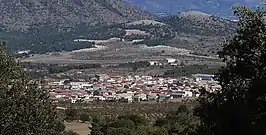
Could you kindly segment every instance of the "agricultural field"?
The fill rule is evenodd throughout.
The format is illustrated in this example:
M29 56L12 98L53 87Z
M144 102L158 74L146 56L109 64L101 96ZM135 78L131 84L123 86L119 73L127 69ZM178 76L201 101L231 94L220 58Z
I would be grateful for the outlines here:
M139 45L135 45L130 42L126 42L103 43L100 48L97 49L93 48L70 52L61 52L54 56L54 53L48 54L35 55L31 57L22 60L22 62L45 63L58 63L62 64L77 63L89 63L93 64L98 63L102 65L118 64L131 62L136 61L162 60L170 57L178 59L185 62L189 64L201 63L205 64L210 63L220 63L216 57L208 56L203 56L191 54L191 50L184 49L173 47L165 46L161 46L149 47L145 45L141 44Z
M150 102L130 103L120 103L116 102L106 103L101 103L97 102L99 103L88 103L69 105L60 105L69 109L65 110L65 119L68 120L79 120L84 121L82 117L85 115L89 117L88 120L89 121L95 117L99 118L100 117L104 119L114 119L120 116L129 115L135 115L142 116L150 120L150 121L154 121L159 118L164 118L168 113L177 111L180 105L186 105L190 111L195 106L191 103L171 103L173 102L165 103ZM71 114L74 113L76 114Z
M88 73L93 74L99 74L122 75L132 75L136 74L143 75L159 76L163 76L165 72L169 71L174 72L178 71L173 69L180 68L177 66L151 66L139 67L135 68L132 63L144 62L155 61L163 61L167 58L172 58L176 59L179 63L187 66L194 65L207 65L211 67L220 66L224 64L218 59L214 57L210 57L191 54L191 50L189 50L173 47L165 46L161 46L149 47L145 45L134 45L129 42L117 42L113 43L106 43L102 44L100 48L93 48L70 52L65 52L45 54L40 54L29 57L20 61L22 62L33 63L56 64L63 65L90 64L94 64L101 65L101 67L97 68L80 69L73 71L68 72L64 72L64 76L66 75L72 77L74 73L82 72L83 75ZM181 75L175 73L174 76ZM197 73L202 73L201 71L197 71Z
M148 102L132 103L120 103L114 102L110 103L94 102L94 103L66 105L61 105L62 108L67 108L66 110L62 110L65 121L65 124L68 129L81 135L88 133L88 132L93 135L101 135L107 132L110 134L118 134L118 131L122 130L124 132L129 135L137 134L138 135L144 135L150 132L160 132L159 134L165 133L173 130L177 127L182 131L188 131L194 132L195 127L198 123L198 118L193 115L193 110L196 104L193 102L182 102L175 103L171 102L167 103Z

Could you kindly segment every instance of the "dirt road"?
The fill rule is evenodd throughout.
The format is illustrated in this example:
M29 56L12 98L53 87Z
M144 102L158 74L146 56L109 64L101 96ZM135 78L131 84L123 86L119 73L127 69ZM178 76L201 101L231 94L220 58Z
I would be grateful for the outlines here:
M89 128L90 124L82 123L76 123L72 122L74 123L65 123L66 129L67 130L71 130L79 134L80 135L88 135L89 133Z

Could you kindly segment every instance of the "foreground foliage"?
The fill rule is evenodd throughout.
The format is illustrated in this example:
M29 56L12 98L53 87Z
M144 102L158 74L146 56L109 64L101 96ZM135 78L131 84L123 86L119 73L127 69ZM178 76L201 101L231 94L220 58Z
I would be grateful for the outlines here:
M38 87L37 83L31 82L21 70L19 64L14 60L12 56L6 54L3 49L3 43L1 43L0 48L0 111L0 134L3 135L52 135L56 135L61 134L65 127L61 122L54 107L49 100L49 95L46 91Z
M94 135L169 135L180 134L185 135L190 133L194 133L197 125L197 121L196 117L193 116L191 111L189 111L185 105L181 105L176 111L169 112L165 117L157 119L155 122L152 122L146 117L130 114L118 117L110 120L101 118L93 118L92 121L92 130L91 134Z
M238 134L236 135L244 134L255 135L264 134L266 131L265 127L266 121L266 93L265 89L266 85L266 44L266 27L264 18L265 16L265 9L259 8L255 11L253 11L244 6L236 8L235 13L239 20L238 24L237 33L232 39L227 41L223 46L223 50L220 52L220 56L223 61L226 62L226 66L220 70L218 78L222 87L222 91L215 93L210 93L203 91L200 100L201 106L196 110L196 114L201 118L201 125L196 134L203 135L221 135Z

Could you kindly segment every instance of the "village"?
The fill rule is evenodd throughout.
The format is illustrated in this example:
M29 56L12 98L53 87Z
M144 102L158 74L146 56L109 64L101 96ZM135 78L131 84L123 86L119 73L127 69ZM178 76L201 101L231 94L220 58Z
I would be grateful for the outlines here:
M214 92L221 89L220 85L218 83L214 78L214 75L202 74L196 74L189 78L185 77L175 78L166 78L147 76L142 76L138 75L132 76L111 76L104 74L97 74L88 81L75 82L67 79L63 79L61 80L48 82L48 83L45 87L49 88L52 101L58 103L75 103L86 102L84 103L93 102L125 102L129 103L136 102L147 102L151 101L155 102L176 101L183 101L179 99L184 99L197 98L200 94L200 89L204 88L205 89L210 92Z

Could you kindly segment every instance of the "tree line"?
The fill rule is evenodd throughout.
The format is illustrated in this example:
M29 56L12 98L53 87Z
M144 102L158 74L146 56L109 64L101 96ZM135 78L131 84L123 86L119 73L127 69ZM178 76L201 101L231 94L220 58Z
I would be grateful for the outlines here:
M71 70L78 69L82 70L83 69L100 68L101 68L101 64L92 64L88 63L82 64L53 64L39 63L35 63L25 62L20 64L22 68L30 69L36 72L36 71L40 72L40 71L44 72L48 74L63 73Z

